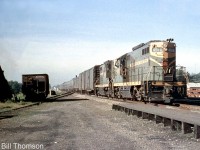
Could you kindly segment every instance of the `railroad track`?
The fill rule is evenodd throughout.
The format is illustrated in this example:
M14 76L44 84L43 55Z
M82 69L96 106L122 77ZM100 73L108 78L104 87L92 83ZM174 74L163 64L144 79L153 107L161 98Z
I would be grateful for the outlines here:
M20 107L12 109L6 111L0 112L0 114L5 114L15 112L13 111L24 109L32 106L39 105L42 103L48 102L52 102L58 99L63 97L68 96L74 93L75 92L66 92L68 93L64 93L57 95L49 97L45 100L36 101L35 103L28 105L27 105ZM9 118L9 115L2 115L4 116L0 115L0 120L3 118Z
M160 107L164 107L169 106L173 108L174 106L174 108L185 109L193 111L197 111L196 110L200 111L200 99L198 100L194 100L196 101L189 99L188 99L181 101L175 101L175 102L171 104L159 103L154 103L139 101L134 101L129 99L125 99L111 98L102 96L98 96L99 98L108 99L113 99L111 100L119 102L134 103L143 103L147 105L151 105Z
M74 93L75 92L66 92L68 93L63 93L58 95L52 96L47 98L47 101L53 101L63 97L68 96Z

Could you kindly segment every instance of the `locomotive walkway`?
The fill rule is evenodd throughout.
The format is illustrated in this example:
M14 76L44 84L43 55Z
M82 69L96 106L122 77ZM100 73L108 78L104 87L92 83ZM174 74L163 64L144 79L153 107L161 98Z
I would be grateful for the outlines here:
M153 120L157 123L163 123L165 127L166 126L170 126L172 130L180 131L184 134L189 133L193 133L195 138L197 139L200 138L200 112L194 112L187 110L174 109L172 106L171 109L167 109L163 106L164 107L158 107L150 105L148 105L145 107L144 105L140 105L138 104L136 105L129 103L124 102L126 103L114 104L113 103L112 109L125 112L126 113L129 115L135 115L143 119ZM171 107L169 106L168 106L169 108Z

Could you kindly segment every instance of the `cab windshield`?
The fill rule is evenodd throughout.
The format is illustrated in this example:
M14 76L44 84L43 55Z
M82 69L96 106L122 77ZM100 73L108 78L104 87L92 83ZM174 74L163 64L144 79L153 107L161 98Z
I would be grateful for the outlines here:
M167 51L173 53L175 53L175 48L167 48Z

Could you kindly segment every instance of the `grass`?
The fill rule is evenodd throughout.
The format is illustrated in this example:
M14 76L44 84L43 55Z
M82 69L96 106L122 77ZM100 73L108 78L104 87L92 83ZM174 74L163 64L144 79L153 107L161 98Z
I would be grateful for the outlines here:
M25 99L24 95L21 93L20 93L16 95L16 98L13 97L12 99L8 100L4 103L1 103L0 101L0 112L7 111L9 110L18 108L23 107L27 105L33 104L32 102L28 102L24 101Z

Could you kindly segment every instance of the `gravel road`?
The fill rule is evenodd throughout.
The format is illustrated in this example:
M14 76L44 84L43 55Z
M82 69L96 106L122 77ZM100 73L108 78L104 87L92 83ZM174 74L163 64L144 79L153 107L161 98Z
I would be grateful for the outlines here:
M12 112L11 114L3 114L8 116L8 118L0 120L0 136L1 134L0 143L1 149L30 149L65 150L110 150L114 149L127 150L125 149L142 150L152 149L155 150L172 149L185 150L189 149L192 150L199 149L200 145L200 141L193 138L189 135L184 135L170 130L169 127L165 127L161 124L155 124L155 122L140 119L135 116L128 116L124 113L112 110L112 104L118 102L110 100L76 94L60 99L56 102L44 103L38 106L35 106Z

